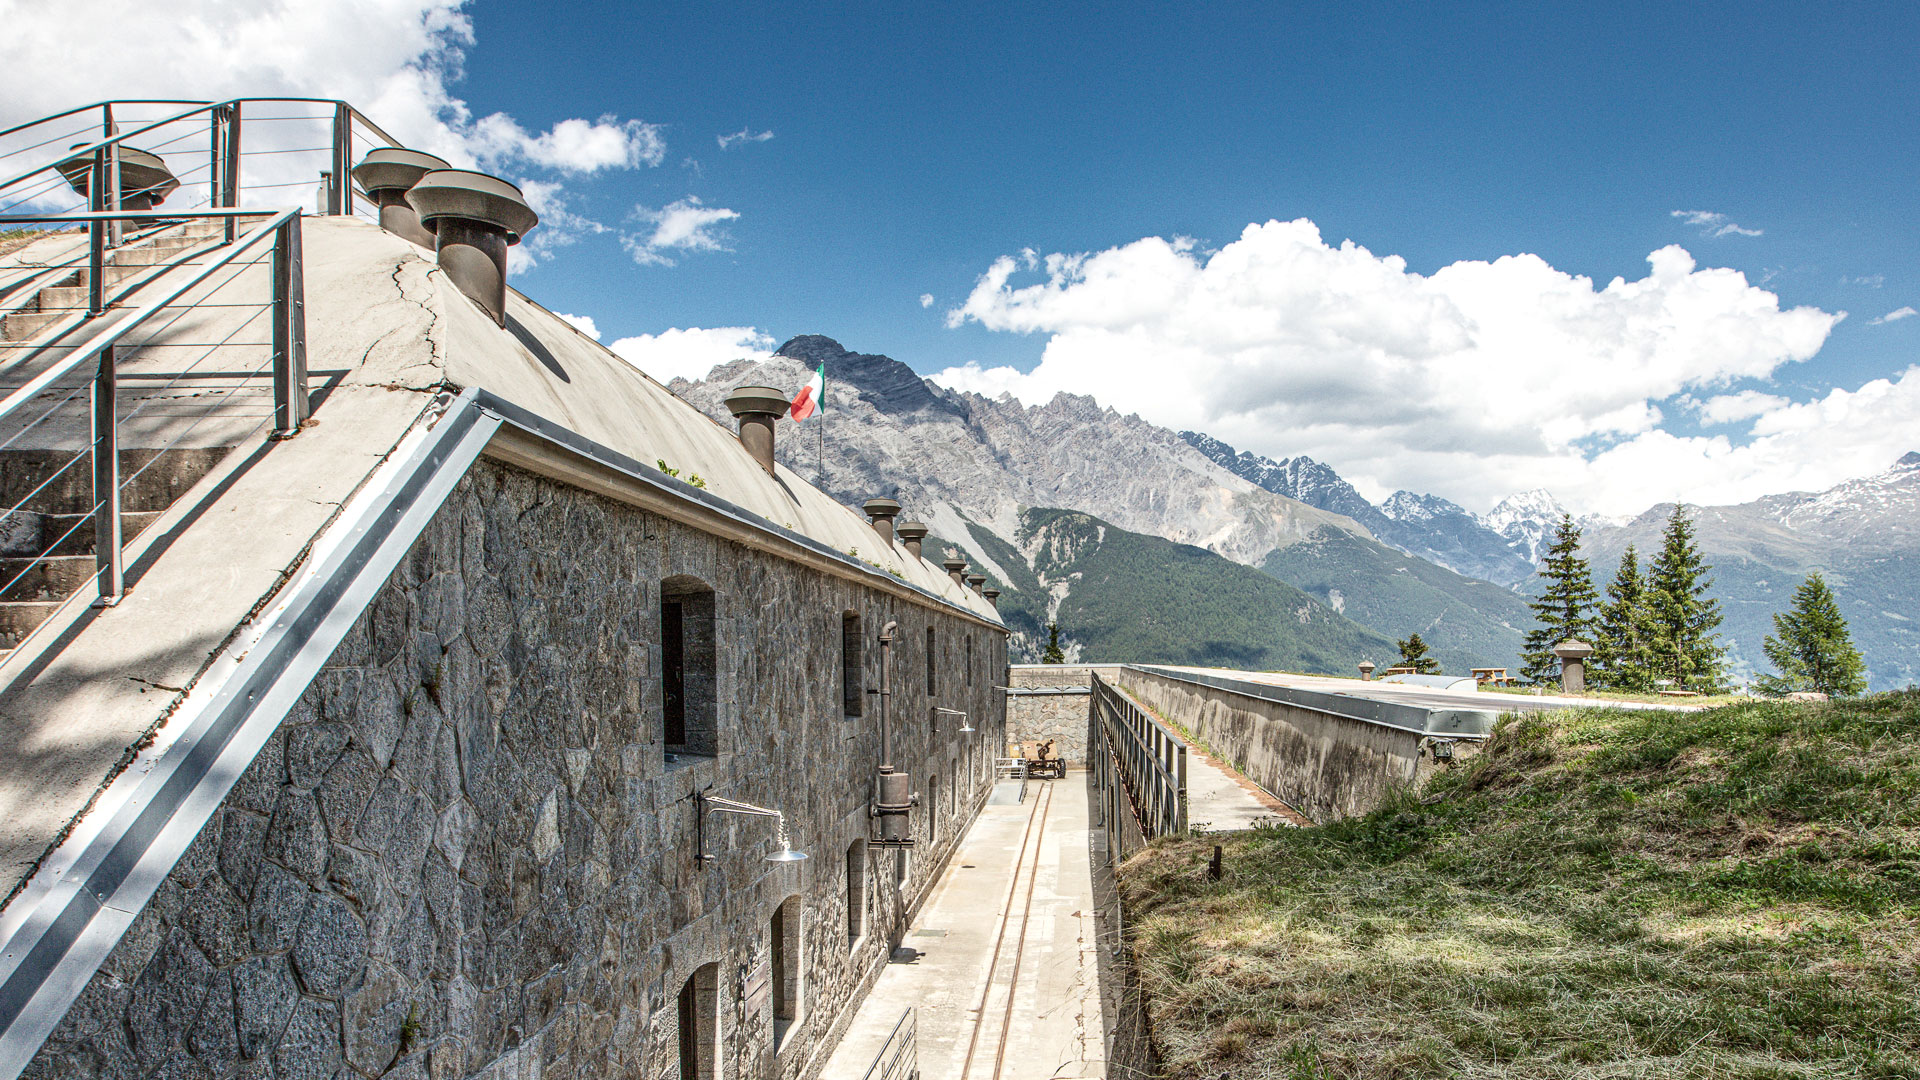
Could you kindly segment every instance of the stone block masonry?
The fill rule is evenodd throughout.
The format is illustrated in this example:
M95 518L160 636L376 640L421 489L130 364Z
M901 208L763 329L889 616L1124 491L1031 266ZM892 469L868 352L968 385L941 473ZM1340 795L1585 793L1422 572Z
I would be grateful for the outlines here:
M769 557L653 515L483 459L468 474L27 1068L26 1076L312 1080L679 1076L684 1060L702 1077L810 1078L991 785L990 757L1007 735L994 684L1005 660L1005 634L975 620ZM878 718L845 714L843 619L859 614L861 689L879 686L878 628L896 618L894 752L925 794L912 826L924 845L902 859L864 851ZM711 649L678 662L711 665L711 688L683 705L711 718L712 743L671 755L664 742L662 598L711 591ZM767 864L775 831L766 819L709 818L707 863L698 859L695 792L703 790L783 810L806 863ZM967 711L978 735L940 722L935 706ZM931 696L917 673L927 664L943 674Z
M1115 665L1016 665L1008 669L1007 734L1008 754L1015 754L1021 742L1053 740L1056 754L1072 766L1085 766L1091 720L1090 702L1092 674L1096 669L1111 676L1119 668Z

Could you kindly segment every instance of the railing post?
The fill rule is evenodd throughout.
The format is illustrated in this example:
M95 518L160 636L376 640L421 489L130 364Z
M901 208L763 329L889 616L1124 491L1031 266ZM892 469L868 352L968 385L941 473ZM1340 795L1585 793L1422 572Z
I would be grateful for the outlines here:
M1185 836L1189 833L1187 773L1187 748L1183 745L1177 750L1177 769L1175 775L1177 786L1177 805L1174 829L1178 835Z
M275 423L274 438L283 439L297 435L308 414L307 376L300 218L296 213L278 228L275 238L272 265L273 295L273 375L275 398Z
M96 217L89 222L89 269L88 316L99 316L104 310L104 259L106 244L106 223ZM109 172L107 148L101 147L95 151L90 174L89 209L96 213L104 212L106 203L105 192Z
M115 359L116 347L108 344L99 354L99 366L92 392L94 539L96 557L98 598L94 605L102 607L117 605L124 592L122 553L121 492L118 457Z
M225 178L224 159L224 106L209 110L209 207L220 208Z
M242 123L241 103L235 102L225 107L224 153L222 163L222 207L233 208L238 206L240 191L240 167ZM239 225L237 218L229 217L225 220L224 233L225 241L230 243L236 238Z
M107 186L106 193L107 206L114 211L121 210L120 145L116 142L108 148ZM106 246L114 249L122 245L124 223L117 220L108 223L107 229ZM119 135L114 118L111 103L104 103L103 107L103 137L110 138Z
M329 214L338 215L351 213L351 112L345 102L336 102L332 145L333 149L331 173L329 179Z

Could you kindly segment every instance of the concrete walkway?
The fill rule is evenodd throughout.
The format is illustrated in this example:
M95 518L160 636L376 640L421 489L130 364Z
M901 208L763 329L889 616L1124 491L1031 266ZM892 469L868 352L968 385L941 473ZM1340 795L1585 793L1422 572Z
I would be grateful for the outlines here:
M1086 775L1075 771L1060 781L1029 781L1025 802L990 801L970 830L903 942L903 950L883 973L824 1070L824 1080L861 1080L907 1006L917 1008L919 1072L927 1080L1056 1080L1105 1076L1103 1022L1097 963L1093 861L1104 856L1104 839L1090 828Z
M1631 709L1690 711L1701 707L1678 701L1671 703L1631 702L1600 698L1448 690L1339 677L1188 667L1175 667L1171 669L1324 693L1338 694L1435 709L1475 709L1502 712L1538 711L1599 705Z

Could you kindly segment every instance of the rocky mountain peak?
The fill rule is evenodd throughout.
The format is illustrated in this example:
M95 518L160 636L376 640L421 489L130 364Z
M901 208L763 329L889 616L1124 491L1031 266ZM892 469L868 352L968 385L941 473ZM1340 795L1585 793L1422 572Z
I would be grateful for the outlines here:
M1400 489L1381 504L1381 511L1388 517L1400 522L1418 522L1456 515L1467 516L1465 509L1443 497L1427 494L1420 494Z
M1894 466L1895 470L1903 470L1920 469L1920 451L1910 451L1897 460Z
M793 337L776 350L776 355L799 361L811 370L825 364L829 390L829 405L834 386L844 389L850 386L883 413L908 414L931 408L954 412L950 404L906 364L881 354L863 354L851 352L833 339L823 335L811 334Z

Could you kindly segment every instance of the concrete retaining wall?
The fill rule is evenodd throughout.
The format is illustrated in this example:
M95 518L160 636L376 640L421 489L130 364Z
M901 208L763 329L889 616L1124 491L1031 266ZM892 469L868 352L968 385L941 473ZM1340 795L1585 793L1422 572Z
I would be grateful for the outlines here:
M1003 633L765 555L621 504L483 459L469 473L95 975L24 1074L31 1077L467 1080L554 1076L653 1078L677 1074L677 995L696 972L709 972L696 1008L713 1012L718 1076L799 1080L813 1074L991 786L990 754L1006 735L993 676L1005 659ZM860 612L866 639L898 618L894 751L924 797L911 826L923 843L907 856L863 852L878 721L845 715L840 684L843 611ZM662 742L660 592L668 579L712 588L716 754L667 761ZM710 863L697 859L695 791L781 808L806 863L767 864L773 823L761 818L710 817ZM774 914L797 899L798 960L786 985L799 1013L777 1048L766 980ZM850 848L864 866L864 931L850 942L847 873ZM967 710L980 732L966 737L932 713L934 705ZM864 649L866 685L879 685L879 647ZM925 657L926 626L935 626L938 655ZM939 675L937 695L925 693L928 662Z
M1276 687L1248 684L1244 692L1131 666L1102 675L1201 740L1250 779L1317 822L1366 812L1394 787L1418 783L1435 765L1422 749L1424 731L1370 719L1341 715L1313 704L1279 700L1289 692ZM1462 754L1475 744L1469 734L1458 746ZM1462 735L1448 732L1443 738L1460 739ZM1297 695L1305 700L1327 695Z

